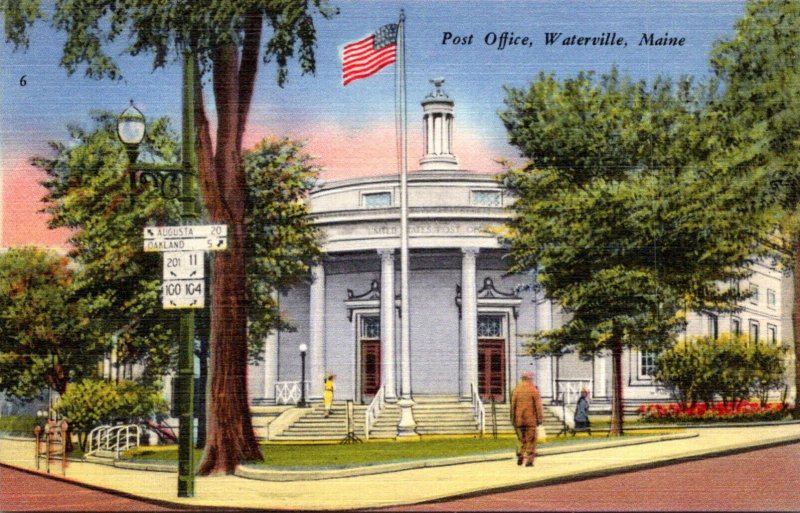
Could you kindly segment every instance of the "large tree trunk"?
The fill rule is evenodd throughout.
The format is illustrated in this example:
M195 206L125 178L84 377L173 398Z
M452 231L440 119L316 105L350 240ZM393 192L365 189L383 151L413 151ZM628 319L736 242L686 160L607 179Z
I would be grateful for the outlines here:
M795 394L794 407L791 415L796 419L800 418L800 238L795 243L793 287L793 310L792 314L793 328L794 352L794 370L795 374L794 379Z
M212 50L213 75L212 79L217 115L216 147L213 152L208 121L204 107L199 76L196 82L196 109L199 176L205 203L213 221L228 224L228 250L215 254L211 300L211 395L208 407L206 447L198 473L205 475L220 472L232 474L240 463L263 459L252 426L248 400L247 374L248 366L245 244L246 182L244 170L241 164L241 143L254 84L261 27L260 16L255 16L245 35L241 67L237 48L232 45Z
M246 306L241 291L245 290L244 241L243 228L229 225L229 251L216 257L213 279L212 322L213 343L211 348L212 356L211 391L206 448L200 470L202 475L218 472L233 473L239 464L246 461L261 460L261 455L252 427L247 394L247 361Z
M609 436L623 436L623 431L624 414L623 405L623 389L622 360L623 350L620 335L615 334L614 340L612 344L612 389L611 422Z

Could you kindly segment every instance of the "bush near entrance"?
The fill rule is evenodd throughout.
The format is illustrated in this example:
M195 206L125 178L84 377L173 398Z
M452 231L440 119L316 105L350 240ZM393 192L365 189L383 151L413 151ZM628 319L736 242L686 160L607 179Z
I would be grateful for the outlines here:
M669 404L654 404L644 405L639 408L640 420L644 422L733 422L772 421L781 420L787 416L788 411L784 404L778 403L768 404L763 406L758 402L740 402L735 406L722 403L711 404L701 403L694 406L687 406L675 403Z
M688 411L700 404L713 405L720 400L726 409L726 415L736 411L741 402L746 404L750 398L758 398L760 407L766 407L770 392L786 388L785 371L786 347L777 344L752 341L747 336L723 334L719 337L696 337L681 341L661 353L656 360L656 369L653 378L670 390L681 411Z

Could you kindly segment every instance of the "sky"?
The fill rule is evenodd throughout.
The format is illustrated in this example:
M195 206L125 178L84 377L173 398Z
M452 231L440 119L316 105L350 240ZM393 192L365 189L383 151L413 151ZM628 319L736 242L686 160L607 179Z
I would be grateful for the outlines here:
M518 153L509 144L498 114L503 108L504 87L525 88L541 71L563 77L575 76L580 70L608 71L613 65L634 78L650 79L659 74L675 78L686 74L701 78L709 76L708 56L715 42L733 34L734 22L744 14L744 1L703 0L685 1L642 1L495 0L333 1L340 14L330 20L317 20L316 75L301 75L296 63L290 63L288 83L281 89L275 83L275 65L261 65L245 138L245 148L266 136L287 136L305 141L307 150L324 169L321 178L325 181L397 172L394 138L394 64L371 77L341 86L340 50L347 43L361 39L384 24L397 22L401 8L406 16L406 61L409 137L409 170L416 170L422 151L420 102L433 88L430 78L445 77L444 89L455 102L454 152L461 168L481 172L500 172L499 158L514 159ZM44 176L28 163L33 155L52 155L47 141L68 141L67 124L90 125L89 114L92 110L123 111L131 98L148 119L166 115L180 122L181 66L177 60L162 69L153 70L150 56L120 56L121 46L113 49L124 78L119 81L87 79L82 68L70 77L59 65L64 37L43 21L34 26L28 51L14 51L12 44L0 44L0 247L30 244L64 247L69 231L46 229L47 216L39 212L44 190L38 183ZM626 44L615 46L585 46L559 44L570 37L623 38ZM685 38L684 45L667 47L639 45L642 34ZM529 38L529 43L498 47L503 32ZM560 43L545 45L545 33L562 33ZM213 108L212 97L206 92L206 105ZM472 44L452 44L458 39Z

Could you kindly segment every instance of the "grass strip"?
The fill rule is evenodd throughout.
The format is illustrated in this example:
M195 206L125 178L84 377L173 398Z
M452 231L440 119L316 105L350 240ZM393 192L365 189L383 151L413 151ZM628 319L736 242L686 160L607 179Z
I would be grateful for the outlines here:
M366 443L342 445L337 443L295 444L275 444L267 442L260 445L265 461L254 464L260 466L293 469L314 467L319 468L337 468L398 462L506 452L515 450L517 442L514 436L501 436L497 438L455 438L424 440L415 442L371 441ZM154 447L141 447L128 452L125 457L137 462L177 462L178 455L177 446L158 446ZM605 433L597 433L590 436L582 432L576 436L549 437L542 447L590 443L609 440ZM662 434L682 430L654 430L649 432L625 435L626 438ZM195 458L198 462L202 455L202 450L195 450Z

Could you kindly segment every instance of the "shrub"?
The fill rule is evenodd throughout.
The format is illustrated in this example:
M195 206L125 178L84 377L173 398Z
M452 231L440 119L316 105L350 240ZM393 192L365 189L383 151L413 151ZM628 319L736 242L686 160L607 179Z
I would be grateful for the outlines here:
M719 397L725 405L733 407L752 396L758 397L762 406L766 405L769 392L784 387L785 347L753 342L742 336L731 336L726 334L718 338L700 337L679 342L659 355L656 361L655 379L671 391L680 408L684 410L695 407L699 403L713 404Z
M96 426L122 420L136 419L167 411L167 404L158 390L140 385L131 381L122 381L118 383L94 379L86 379L79 383L71 385L56 405L56 409L69 420L71 431L78 433L81 447L85 449L86 435Z

